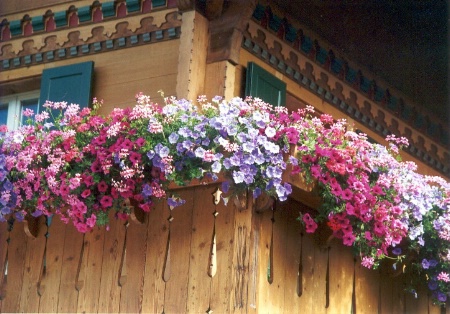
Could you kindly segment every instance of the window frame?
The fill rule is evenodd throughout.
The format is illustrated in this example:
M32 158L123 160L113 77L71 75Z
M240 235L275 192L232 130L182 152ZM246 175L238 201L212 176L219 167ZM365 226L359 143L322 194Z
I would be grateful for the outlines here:
M0 106L7 105L8 109L7 119L6 124L9 130L16 130L21 126L23 117L22 112L23 112L22 103L25 101L37 99L37 107L36 114L40 109L40 104L39 100L40 96L40 90L38 89L36 90L20 93L12 94L5 96L0 97Z

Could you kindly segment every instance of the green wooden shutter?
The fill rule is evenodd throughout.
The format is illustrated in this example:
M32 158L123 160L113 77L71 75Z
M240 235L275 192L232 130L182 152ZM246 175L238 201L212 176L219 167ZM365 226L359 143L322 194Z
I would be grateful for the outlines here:
M257 97L275 106L284 106L286 99L286 83L279 79L262 68L253 62L249 62L247 67L246 90L246 96L250 96Z
M79 63L70 65L47 69L43 71L41 82L40 99L39 103L41 107L47 100L54 102L60 102L65 101L69 104L72 103L80 105L80 108L87 107L91 102L91 88L94 62L89 61L87 62Z

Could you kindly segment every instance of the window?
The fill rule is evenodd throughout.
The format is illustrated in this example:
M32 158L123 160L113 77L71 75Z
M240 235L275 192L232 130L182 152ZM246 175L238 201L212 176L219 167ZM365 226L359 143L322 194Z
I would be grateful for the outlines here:
M39 109L39 89L34 91L24 93L11 95L0 98L0 125L7 125L9 130L16 129L27 120L22 114L23 110L27 109L32 109L36 113Z
M35 81L30 86L29 81L24 81L22 87L28 87L39 88L39 84L41 89L17 94L10 94L0 97L0 125L6 124L10 130L16 129L28 119L22 116L23 110L28 108L33 110L36 113L40 112L45 101L60 102L64 101L70 103L78 104L80 108L87 107L91 102L91 88L93 80L93 74L94 62L90 61L86 62L78 63L63 66L44 69L40 81ZM7 93L12 93L18 89L16 85L15 88L3 89Z
M91 89L94 63L91 61L58 67L45 69L42 74L40 98L40 103L43 104L48 100L54 102L60 102L64 101L68 103L72 103L80 105L80 108L89 106L91 99Z
M250 62L247 67L246 90L246 95L260 98L262 100L275 106L285 106L286 98L286 83L276 77L265 70L263 68L252 62Z

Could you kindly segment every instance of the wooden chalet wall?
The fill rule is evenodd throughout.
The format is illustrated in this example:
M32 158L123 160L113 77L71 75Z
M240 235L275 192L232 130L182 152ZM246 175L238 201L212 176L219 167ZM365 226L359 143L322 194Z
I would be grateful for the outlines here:
M251 198L238 208L231 200L227 207L221 202L215 206L213 199L217 184L182 189L178 191L186 204L171 211L165 203L160 203L140 221L123 222L112 217L109 230L99 229L84 235L55 217L48 226L40 219L39 235L35 239L26 235L23 223L0 224L0 312L81 312L218 313L440 313L440 308L432 306L424 290L418 300L404 291L407 278L392 276L389 264L378 272L362 268L348 249L334 240L328 242L304 233L296 217L306 205L314 207L304 194L296 194L288 202L276 204L275 210L256 211ZM116 16L96 21L83 22L73 28L64 26L50 32L42 31L0 42L0 88L12 93L31 86L38 88L43 69L86 61L95 61L93 95L106 102L100 113L108 113L115 107L131 107L135 93L142 92L161 102L158 90L163 90L165 94L194 99L199 95L243 96L243 86L247 62L254 62L287 83L288 107L309 104L338 118L346 118L377 141L382 142L382 135L338 106L343 101L363 111L370 100L332 76L329 71L312 61L251 19L256 4L255 0L217 1L208 2L205 16L192 9L195 1L166 1L167 8L145 11L144 4L161 1L54 1L51 9L56 12L74 13L67 8L72 4L77 6L79 16L86 6L98 10L98 5L107 2L116 6L141 3L140 11L124 16ZM413 139L438 160L446 158L441 146L412 129ZM386 110L369 104L367 115L374 120L382 113L387 119L376 120L381 124L395 117ZM29 17L44 16L49 7L32 6ZM408 156L419 163L421 172L434 175L440 173L414 157ZM9 21L21 21L23 14L10 5ZM397 127L406 133L408 125L399 120ZM36 62L35 54L44 54L44 61ZM53 61L45 59L47 55L55 57ZM76 56L69 53L75 46Z
M104 100L105 105L99 113L107 114L115 107L130 107L135 104L134 97L136 93L141 92L152 97L155 102L162 103L159 89L167 95L176 95L180 44L181 20L176 8L133 14L125 19L121 18L108 18L94 22L81 23L76 27L60 27L50 32L37 32L25 37L19 35L0 43L0 65L0 88L2 96L40 88L40 78L44 69L90 61L94 61L94 77L92 89L92 96ZM62 4L51 8L55 12L65 9L68 4ZM32 13L43 15L48 8L44 8ZM88 3L87 1L76 1L79 7ZM77 13L81 16L81 7Z
M389 275L389 267L380 271L367 270L356 263L350 250L335 241L327 242L305 234L296 218L306 206L294 200L276 204L275 209L257 213L251 198L244 200L245 208L237 207L231 200L226 207L222 200L215 206L213 193L218 189L217 183L206 186L189 187L176 191L187 203L170 211L166 203L158 203L155 209L138 220L127 222L111 217L110 230L98 229L86 234L78 233L72 225L65 225L56 216L47 227L41 218L38 236L33 238L26 235L23 223L16 222L10 231L7 224L0 224L0 300L0 312L62 312L227 313L440 313L440 309L431 305L425 291L419 291L421 297L417 299L403 291L406 278Z

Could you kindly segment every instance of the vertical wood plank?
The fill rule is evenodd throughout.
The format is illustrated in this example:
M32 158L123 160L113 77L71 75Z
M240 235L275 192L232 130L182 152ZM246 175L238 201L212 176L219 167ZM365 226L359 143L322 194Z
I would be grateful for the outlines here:
M6 287L7 286L3 287L4 283L4 275L5 264L8 247L8 239L10 234L8 228L8 223L6 222L2 222L4 223L0 223L0 310L2 309L2 305L4 297L5 297L4 292L6 293Z
M144 272L146 260L146 251L148 221L146 214L144 223L135 222L131 222L128 228L126 243L126 280L121 287L120 304L120 312L127 313L138 313L142 312L143 288Z
M312 270L313 274L312 299L312 306L313 310L312 313L326 313L327 310L325 306L326 304L326 274L328 254L328 248L319 247L313 241L314 245L314 265Z
M210 306L211 288L211 277L208 276L209 258L211 248L211 244L214 227L214 218L213 214L215 207L213 200L213 194L216 186L199 186L194 189L194 198L192 222L192 235L190 251L189 283L188 292L187 312L192 313L203 313L207 311ZM217 309L211 308L212 312Z
M98 311L106 313L118 313L120 308L121 292L121 288L119 285L119 272L121 264L121 257L124 244L125 232L125 221L115 218L113 213L110 217L109 231L105 232L105 238L104 242L101 280Z
M206 58L208 41L208 23L207 19L194 10L183 13L181 31L183 34L180 39L177 84L177 94L178 98L195 99L203 92L205 77Z
M268 279L268 269L269 265L270 249L272 233L272 224L271 220L273 211L269 210L257 216L259 226L260 238L258 254L258 265L259 265L258 269L257 308L258 313L272 313L274 312L270 305L270 298L271 298Z
M224 96L226 75L226 67L227 61L222 61L218 62L211 63L206 65L206 71L204 87L204 93L207 98L210 99L215 96Z
M59 295L64 248L65 233L67 225L62 222L58 217L53 216L51 223L48 229L45 268L43 268L39 290L41 293L39 308L39 312L53 313L57 311L58 301L59 297L63 298L65 297Z
M97 312L98 308L101 282L102 266L104 237L105 229L94 228L94 230L86 234L85 234L83 259L82 261L79 280L83 282L83 285L79 292L78 297L77 312Z
M234 215L233 224L233 228L234 232L233 236L232 261L231 271L232 289L230 301L230 311L234 313L256 313L260 310L259 303L259 269L261 268L260 249L260 233L261 217L255 217L253 197L249 194L247 197L247 208L238 208L234 203L228 202L229 206Z
M147 245L146 260L144 279L144 289L142 307L143 312L150 313L162 313L164 308L165 284L162 278L165 251L168 232L168 223L167 218L169 215L169 210L165 201L159 201L148 215Z
M330 305L326 312L335 313L347 313L351 312L352 300L352 293L354 269L354 258L351 249L342 245L340 241L334 240L331 245L330 252Z
M419 287L417 293L418 293L418 297L416 298L412 293L406 292L405 297L405 309L406 313L429 313L428 305L427 290L425 287Z
M433 304L431 296L428 296L428 302L427 300L428 306L428 310L427 314L442 314L441 307ZM446 311L443 313L448 314L450 311L449 306L447 302L447 304ZM425 295L422 296L425 298Z
M83 234L77 231L77 230L70 222L66 227L65 231L64 244L61 273L61 279L59 289L58 310L59 313L65 313L76 312L77 308L78 292L76 289L76 285L75 281L79 263L79 259L81 258L81 250L83 243Z
M39 311L39 304L40 298L37 292L37 285L42 267L42 260L44 252L46 239L45 235L47 231L47 228L45 222L45 217L40 217L37 221L37 227L38 233L36 238L27 237L27 249L25 259L25 264L21 298L20 311L30 313Z
M392 308L391 313L405 313L405 301L404 282L404 278L403 274L400 275L395 277L391 277L389 283L392 287L393 295Z
M284 300L284 311L291 313L307 313L301 306L301 297L298 296L297 291L297 278L299 269L301 242L301 227L300 222L296 221L295 217L299 213L294 211L295 205L292 201L288 201L285 206L281 209L283 212L283 223L285 227L286 240L285 238L286 248L284 258L284 263L283 267L285 271L284 280L285 289Z
M230 305L232 297L232 276L233 272L232 268L233 262L233 249L235 229L234 224L235 210L231 203L227 207L221 199L215 210L219 213L215 221L217 241L217 271L215 275L212 279L211 298L211 309L217 313L226 313L230 312ZM217 187L213 188L215 192Z
M386 314L393 313L394 293L392 282L397 279L389 275L389 266L384 263L380 265L380 272L379 270L380 278L380 314Z
M5 289L5 295L2 304L1 312L4 313L19 311L21 299L20 301L24 273L25 259L27 247L27 236L24 231L23 223L15 221L10 236L10 241L8 251L8 264L7 283Z
M285 270L286 264L292 261L285 261L286 251L286 235L285 212L278 202L275 212L273 227L273 264L270 265L273 273L273 280L272 284L268 286L269 292L269 306L272 312L280 313L285 309L284 298L285 292ZM295 282L295 274L291 277Z
M302 295L300 298L300 309L306 313L314 313L314 307L322 304L322 311L324 311L325 297L325 281L321 282L320 280L314 281L315 275L319 277L321 276L321 272L324 267L319 263L324 261L319 259L316 264L315 257L315 250L318 249L314 245L313 238L308 234L304 234L302 240L302 263L303 267L302 284ZM319 310L317 306L315 310Z
M174 218L171 224L171 275L170 280L166 282L164 310L167 313L182 313L186 312L187 304L188 283L191 251L190 253L192 230L192 215L194 200L194 189L184 189L176 192L179 196L187 202L183 205L175 208L172 214Z
M355 293L356 297L356 314L365 313L378 313L378 308L380 280L379 272L378 270L368 269L360 264L360 259L356 259L356 267L355 271L356 281Z

